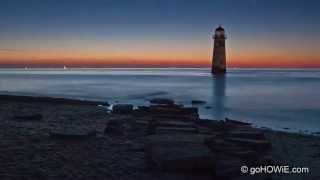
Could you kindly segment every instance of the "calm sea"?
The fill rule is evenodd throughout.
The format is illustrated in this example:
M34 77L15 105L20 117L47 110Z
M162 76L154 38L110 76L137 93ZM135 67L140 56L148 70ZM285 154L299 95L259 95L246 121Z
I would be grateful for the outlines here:
M308 133L320 131L320 69L230 69L225 77L212 77L209 69L182 69L168 68L166 69L68 69L64 70L52 69L0 69L0 94L10 94L61 97L94 100L123 103L132 103L136 105L147 105L150 98L161 97L172 98L177 102L191 107L191 100L205 100L207 104L199 106L201 118L223 119L225 117L247 121L261 127L269 127L274 129Z

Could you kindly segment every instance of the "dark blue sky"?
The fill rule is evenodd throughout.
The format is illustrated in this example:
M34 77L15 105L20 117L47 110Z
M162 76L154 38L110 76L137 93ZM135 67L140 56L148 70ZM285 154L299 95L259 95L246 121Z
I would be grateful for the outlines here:
M314 32L320 28L319 17L320 19L320 2L316 0L244 0L240 1L232 0L203 0L199 1L193 0L26 0L0 0L0 12L1 32L16 31L17 26L22 31L42 32L47 30L52 31L81 31L105 29L105 28L118 29L125 31L140 29L165 29L172 28L171 30L195 31L204 28L208 29L220 23L232 28L243 31L272 31L277 32L283 29L299 32Z
M255 56L259 53L265 53L270 50L274 54L282 57L300 48L302 53L310 56L319 62L319 52L315 52L320 46L320 1L314 0L195 0L0 0L0 50L26 51L30 54L39 51L43 54L59 52L61 54L76 54L90 45L88 54L96 52L102 56L103 51L100 47L106 48L107 52L115 53L115 46L121 48L125 54L134 52L127 43L133 46L138 46L135 54L139 54L153 42L156 42L151 50L155 55L166 50L166 43L174 44L177 53L182 53L181 46L185 46L188 51L195 49L195 54L203 52L199 48L205 48L204 52L208 51L210 44L209 32L220 23L226 28L230 42L228 51L231 57L236 61L236 55L252 51ZM0 59L18 57L7 53L0 55ZM283 53L278 49L283 47ZM243 48L245 43L248 48ZM207 57L206 53L202 58Z

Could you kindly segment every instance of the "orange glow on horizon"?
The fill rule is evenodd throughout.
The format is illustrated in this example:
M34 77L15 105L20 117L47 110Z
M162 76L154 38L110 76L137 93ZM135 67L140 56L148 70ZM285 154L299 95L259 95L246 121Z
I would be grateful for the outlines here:
M210 49L206 49L203 51L189 52L189 51L174 53L170 51L165 51L161 53L153 51L143 53L141 52L116 52L104 53L97 51L86 51L74 53L75 52L53 52L49 51L37 52L0 52L0 66L20 66L18 65L27 66L64 66L62 65L78 67L211 67L211 60ZM259 53L243 53L232 51L234 53L227 53L227 63L228 67L275 67L283 68L298 67L306 68L308 67L313 68L320 67L320 56L307 56L291 54L283 54L271 53L267 54Z
M21 65L26 66L56 66L63 65L75 67L211 67L211 60L185 60L177 59L165 60L161 59L155 60L139 59L141 60L133 59L92 59L94 58L86 59L76 59L68 58L66 59L46 59L24 60L15 60L1 61L0 65L6 65L17 66ZM270 67L277 68L292 68L296 67L307 68L315 68L320 67L320 63L313 63L317 61L308 60L310 61L292 60L294 59L286 60L275 60L259 58L257 60L241 59L227 61L227 67L253 68L265 68Z

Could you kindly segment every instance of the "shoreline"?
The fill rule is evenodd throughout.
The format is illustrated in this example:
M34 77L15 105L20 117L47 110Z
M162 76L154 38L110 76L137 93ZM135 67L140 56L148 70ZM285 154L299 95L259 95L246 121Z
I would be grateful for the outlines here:
M212 175L205 169L193 170L188 173L178 171L176 168L190 168L194 162L194 158L183 160L181 165L179 154L198 158L199 153L208 156L207 147L212 151L208 157L217 153L224 155L226 159L214 159L213 163L222 162L232 163L226 167L234 172L239 172L239 165L233 161L239 159L242 163L246 164L252 161L257 162L271 163L277 165L288 165L294 167L309 167L312 174L298 175L273 175L274 180L291 179L320 178L320 138L316 136L270 130L252 127L246 123L231 120L221 121L208 121L199 119L197 109L172 104L163 106L156 105L140 107L134 110L130 105L115 105L111 113L107 111L106 107L97 106L104 102L94 101L86 101L58 98L0 95L0 150L0 178L7 179L31 178L52 179L130 179L134 180L155 179L159 178L172 180L183 178L211 179ZM221 177L232 175L233 179L241 178L244 174L223 173L213 175ZM217 172L225 166L218 163L215 167ZM155 127L153 122L156 118L160 126ZM202 159L198 159L202 165L208 164ZM171 152L180 152L176 155L171 156ZM170 171L157 170L161 167ZM257 175L253 179L259 179L262 177ZM205 145L200 143L205 138ZM162 152L169 156L161 156ZM246 155L240 153L250 153Z
M90 105L103 106L108 105L106 106L111 107L114 105L119 103L117 102L112 102L96 100L92 100L76 98L54 97L47 96L25 95L4 94L0 94L0 102L3 101L10 101L25 102L30 103L28 102L37 103L42 103L59 104L80 105ZM269 127L259 126L255 124L251 124L256 128L257 128L268 131L284 132L285 133L302 135L320 137L320 132L310 132L306 130L293 130L290 128L285 128L287 127L275 129L271 127ZM190 107L194 107L199 108L199 105L193 105L191 104L187 106ZM210 120L219 121L221 120L213 119L207 119ZM133 105L134 107L138 107L139 106ZM120 103L124 103L126 102L122 102Z
M80 100L78 99L60 98L56 97L40 96L36 96L18 95L10 95L0 94L0 101L13 101L22 102L43 103L62 104L82 105L99 105L105 103L101 101Z

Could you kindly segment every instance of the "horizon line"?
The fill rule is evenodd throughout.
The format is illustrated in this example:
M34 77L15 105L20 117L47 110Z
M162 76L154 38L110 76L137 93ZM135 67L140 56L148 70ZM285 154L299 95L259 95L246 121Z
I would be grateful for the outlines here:
M68 67L64 68L63 66L61 67L1 67L0 65L0 70L10 69L27 70L48 69L63 70L82 69L206 69L210 70L212 68L210 67ZM229 69L233 70L238 69L281 69L289 69L287 70L294 69L320 69L320 67L230 67L226 69L228 70Z

